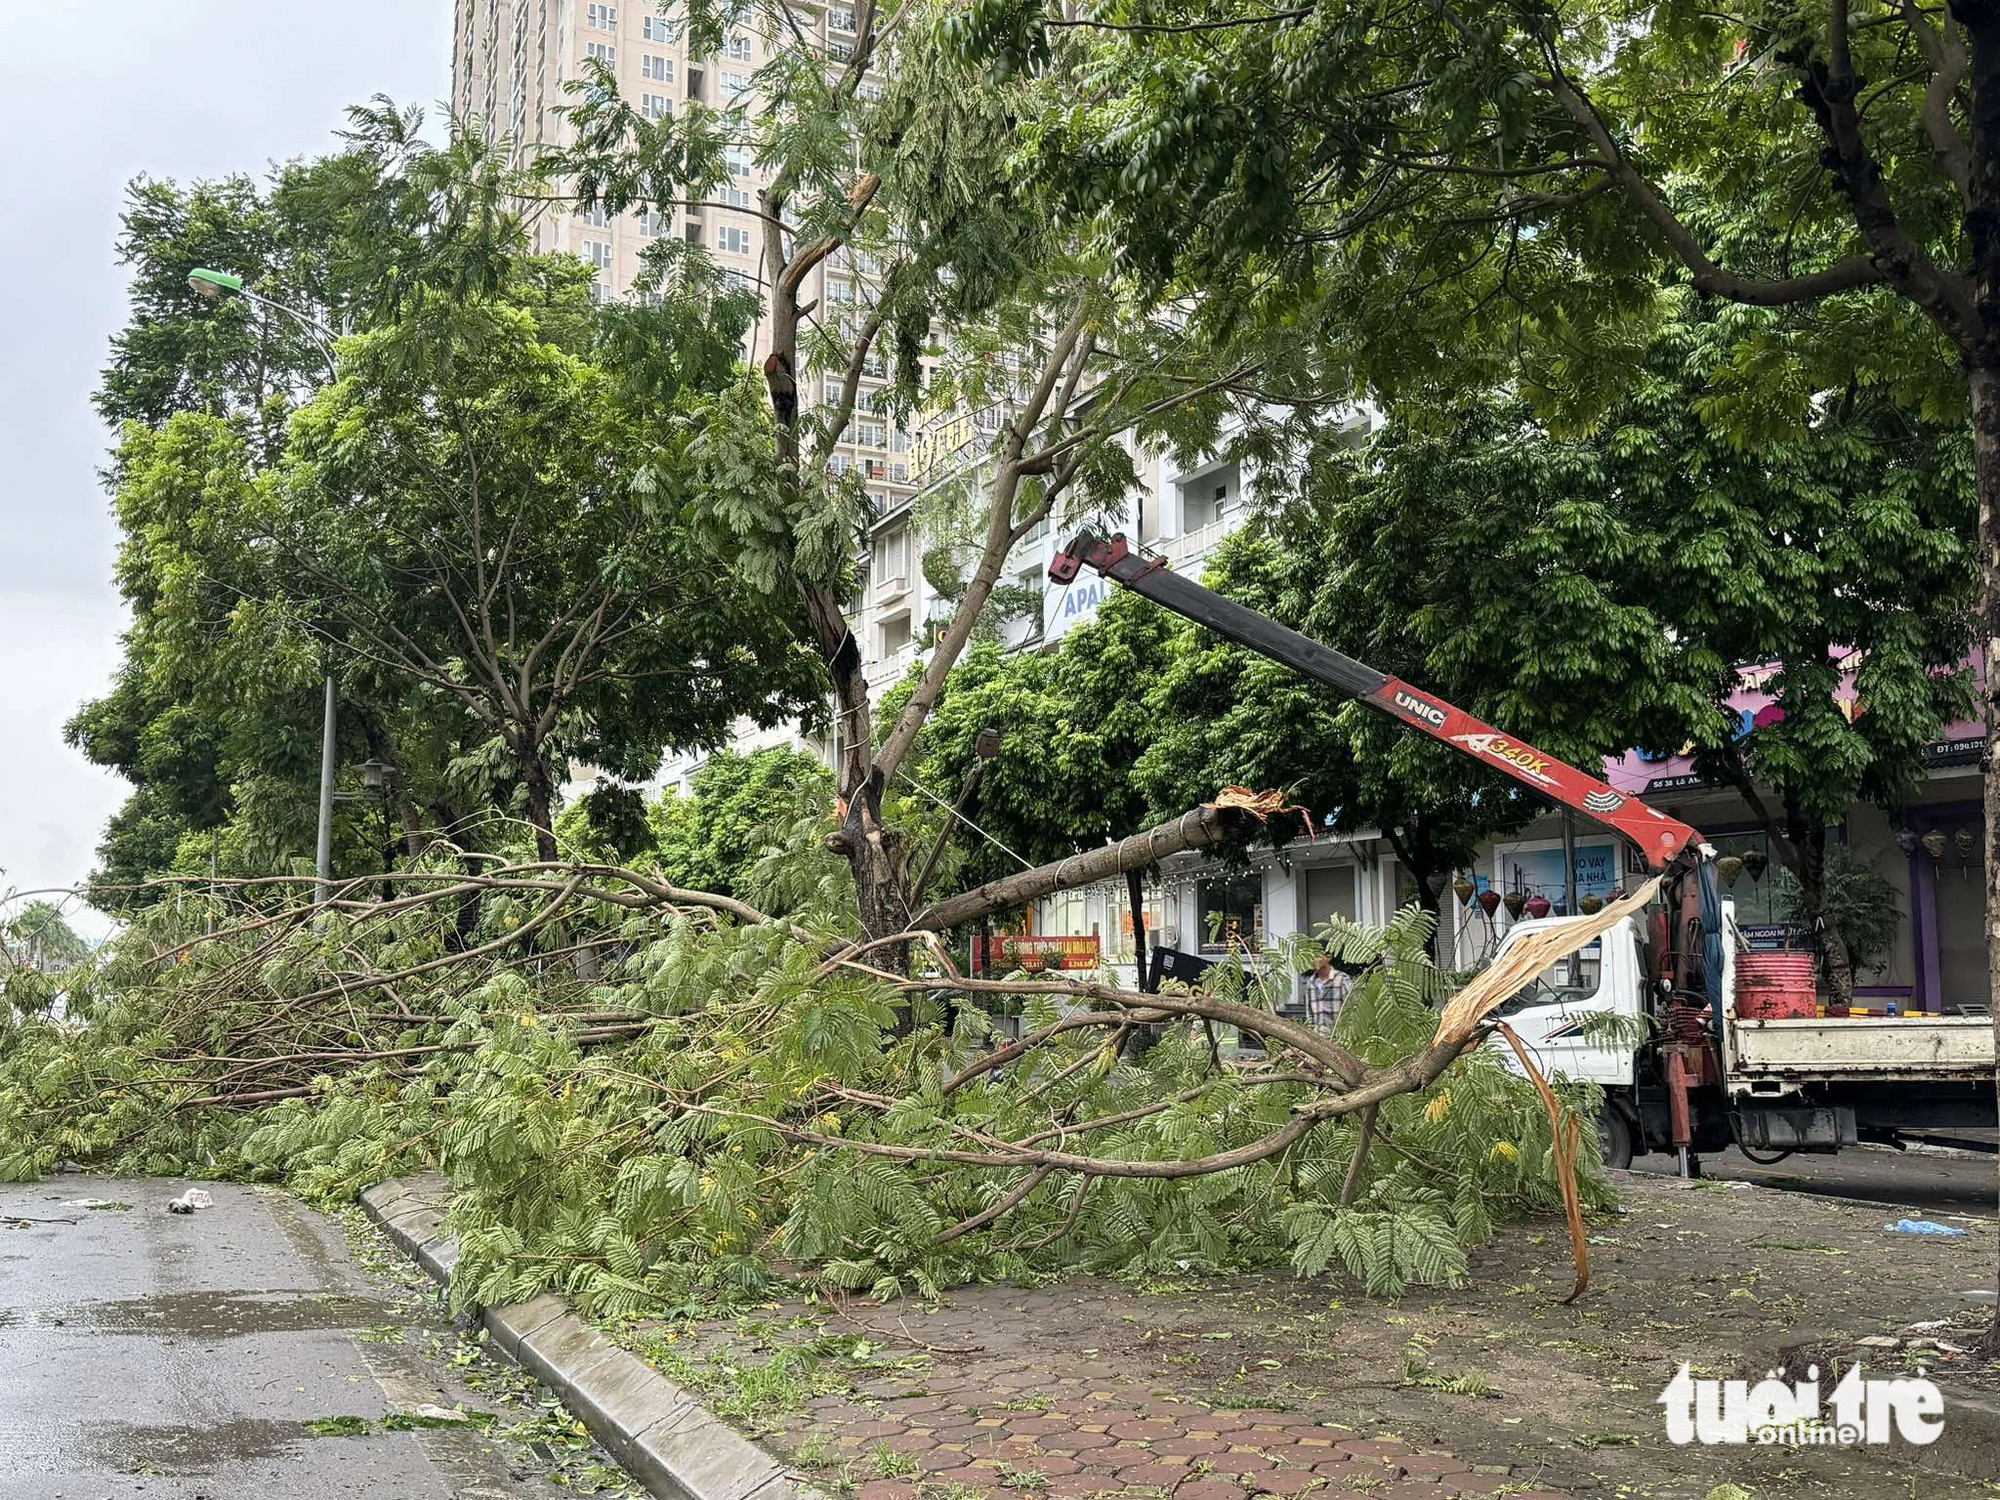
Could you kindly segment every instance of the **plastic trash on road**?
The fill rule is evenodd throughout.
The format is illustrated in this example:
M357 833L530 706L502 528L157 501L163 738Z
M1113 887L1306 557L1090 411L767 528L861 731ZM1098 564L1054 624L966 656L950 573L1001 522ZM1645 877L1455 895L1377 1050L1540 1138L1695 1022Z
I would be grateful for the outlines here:
M1886 1231L1902 1234L1930 1236L1963 1236L1968 1232L1964 1229L1945 1225L1931 1220L1905 1218L1883 1226Z
M177 1198L168 1202L167 1209L172 1214L191 1214L198 1210L213 1207L213 1197L208 1191L197 1188L190 1188Z

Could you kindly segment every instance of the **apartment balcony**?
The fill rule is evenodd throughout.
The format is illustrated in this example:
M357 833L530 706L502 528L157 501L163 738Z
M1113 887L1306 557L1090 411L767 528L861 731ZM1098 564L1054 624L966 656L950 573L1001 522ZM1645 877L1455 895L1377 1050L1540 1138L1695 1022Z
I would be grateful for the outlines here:
M1230 535L1241 525L1241 514L1232 512L1173 538L1155 544L1177 571L1193 576L1199 573L1201 563Z
M895 650L863 663L863 674L872 695L879 695L904 677L920 656L919 643L914 639Z

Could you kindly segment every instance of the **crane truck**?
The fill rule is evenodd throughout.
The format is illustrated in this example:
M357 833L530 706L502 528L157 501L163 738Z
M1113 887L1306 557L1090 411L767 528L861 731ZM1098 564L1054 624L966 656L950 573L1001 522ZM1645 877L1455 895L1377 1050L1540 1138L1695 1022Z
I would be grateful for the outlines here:
M1740 936L1717 881L1716 851L1696 829L1411 684L1375 669L1170 570L1163 559L1140 554L1121 536L1083 531L1055 554L1049 578L1070 584L1085 567L1244 647L1329 686L1613 831L1661 878L1662 903L1642 921L1629 917L1513 996L1500 1010L1545 1070L1598 1084L1606 1100L1597 1125L1605 1161L1624 1167L1639 1153L1673 1151L1684 1176L1697 1171L1699 1155L1734 1143L1762 1161L1799 1151L1826 1152L1861 1141L1900 1143L1909 1133L1989 1128L1995 1123L1995 1037L1988 1016L1765 1016L1739 995ZM1515 923L1501 942L1504 946L1579 917L1552 916ZM1631 1024L1598 1024L1608 1014Z

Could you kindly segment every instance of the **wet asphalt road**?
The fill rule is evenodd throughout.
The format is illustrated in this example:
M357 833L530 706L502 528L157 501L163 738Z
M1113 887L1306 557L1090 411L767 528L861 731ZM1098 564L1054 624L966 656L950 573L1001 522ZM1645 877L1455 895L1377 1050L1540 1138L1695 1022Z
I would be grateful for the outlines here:
M1770 1167L1752 1163L1734 1148L1701 1158L1703 1174L1717 1179L1747 1181L1766 1186L1890 1204L1917 1214L1967 1214L1993 1218L2000 1189L2000 1164L1992 1156L1977 1159L1920 1152L1849 1148L1833 1155L1796 1154ZM1654 1154L1634 1159L1634 1170L1669 1175L1676 1169L1672 1156Z
M216 1207L190 1216L169 1215L162 1206L186 1184L63 1176L39 1184L0 1186L0 1496L8 1500L97 1500L103 1496L172 1500L369 1496L391 1500L492 1499L554 1495L537 1459L520 1443L465 1428L385 1432L379 1419L426 1404L491 1409L432 1347L433 1334L455 1348L450 1319L422 1292L356 1264L341 1226L275 1191L211 1183ZM365 1436L315 1437L305 1425L319 1418L350 1415L373 1419L377 1429ZM130 1203L130 1210L80 1208L66 1201L88 1197Z

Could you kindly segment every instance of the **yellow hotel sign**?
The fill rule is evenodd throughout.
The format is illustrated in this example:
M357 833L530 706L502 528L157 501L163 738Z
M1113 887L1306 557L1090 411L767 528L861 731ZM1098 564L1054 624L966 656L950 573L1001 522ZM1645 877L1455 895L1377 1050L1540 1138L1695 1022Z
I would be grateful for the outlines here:
M911 475L914 482L924 484L979 436L970 414L954 412L929 422L913 435L911 446Z

